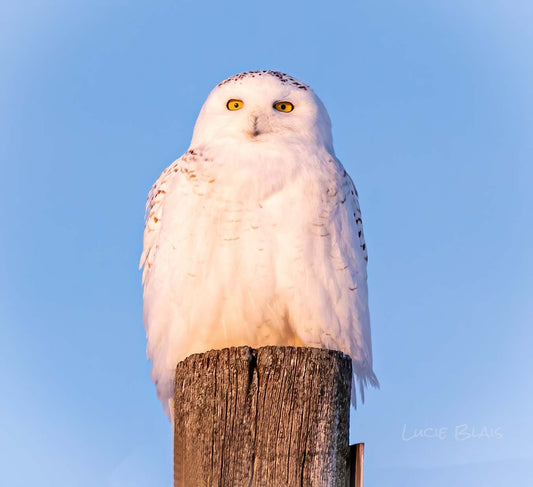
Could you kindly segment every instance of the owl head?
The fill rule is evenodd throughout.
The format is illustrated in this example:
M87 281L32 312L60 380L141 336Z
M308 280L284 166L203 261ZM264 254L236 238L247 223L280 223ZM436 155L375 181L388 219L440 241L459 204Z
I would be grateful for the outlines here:
M329 152L333 153L330 119L324 105L310 87L290 76L276 71L250 71L233 76L218 84L212 91L203 105L195 125L191 147L234 144L250 144L251 149L255 147L260 150L263 143L275 143L302 144L323 147Z

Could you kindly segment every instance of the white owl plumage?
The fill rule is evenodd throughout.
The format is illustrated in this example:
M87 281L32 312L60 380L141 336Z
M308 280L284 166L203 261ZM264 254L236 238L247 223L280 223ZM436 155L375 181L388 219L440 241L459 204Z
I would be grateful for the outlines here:
M367 254L357 193L353 183L334 153L329 116L324 106L310 87L285 74L272 71L253 71L232 76L215 87L204 104L197 120L189 150L164 171L153 186L148 197L142 258L144 293L144 320L147 336L147 353L152 362L152 375L159 398L168 415L168 403L173 395L173 378L176 364L191 354L232 346L294 345L340 350L350 355L362 395L367 384L379 385L373 371L367 285Z

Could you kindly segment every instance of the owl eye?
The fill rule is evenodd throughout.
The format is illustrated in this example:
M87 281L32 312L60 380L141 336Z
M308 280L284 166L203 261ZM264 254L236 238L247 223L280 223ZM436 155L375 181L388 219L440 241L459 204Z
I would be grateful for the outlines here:
M272 106L278 111L287 113L293 111L294 107L294 106L291 102L285 101L279 101L281 102L277 102Z
M239 110L242 108L243 108L244 104L242 100L234 99L230 99L227 103L226 105L228 110L232 111Z

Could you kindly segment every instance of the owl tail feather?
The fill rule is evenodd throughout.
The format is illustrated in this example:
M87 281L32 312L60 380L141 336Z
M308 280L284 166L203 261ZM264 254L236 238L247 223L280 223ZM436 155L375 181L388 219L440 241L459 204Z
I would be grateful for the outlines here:
M364 405L365 399L365 390L369 385L379 389L380 387L379 381L372 369L368 364L362 364L353 360L352 361L352 367L353 373L351 393L351 402L354 408L357 408L357 394L355 381L357 380L359 387L359 393L361 397L361 401Z

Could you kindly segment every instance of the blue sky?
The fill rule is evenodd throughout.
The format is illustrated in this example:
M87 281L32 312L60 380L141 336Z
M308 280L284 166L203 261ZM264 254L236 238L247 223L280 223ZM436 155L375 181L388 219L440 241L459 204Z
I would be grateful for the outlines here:
M352 416L351 440L366 442L366 486L528 485L533 423L532 243L533 123L533 7L530 1L485 0L413 1L252 2L55 0L10 2L0 1L0 358L0 468L3 485L144 487L171 485L171 429L157 401L145 357L140 276L138 270L146 193L160 171L187 149L196 115L212 86L235 72L265 68L285 71L310 84L324 101L332 119L336 151L358 186L369 252L369 280L375 363L382 389L368 392L367 403ZM436 428L444 439L430 438ZM422 429L425 437L410 438Z

